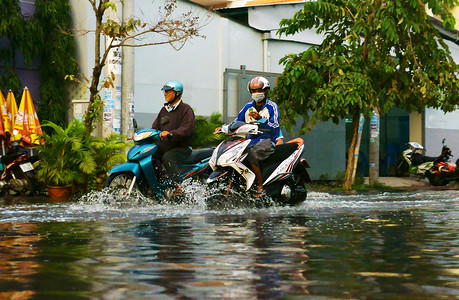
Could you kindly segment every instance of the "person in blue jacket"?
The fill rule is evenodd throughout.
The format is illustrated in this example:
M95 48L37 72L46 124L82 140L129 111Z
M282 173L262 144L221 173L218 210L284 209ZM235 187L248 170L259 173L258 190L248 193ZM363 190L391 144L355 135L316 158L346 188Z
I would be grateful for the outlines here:
M274 152L274 146L282 136L279 123L279 108L275 102L266 98L270 88L269 82L266 78L258 76L249 81L247 88L251 94L253 101L246 104L239 113L235 121L242 121L247 123L251 123L261 119L266 119L267 121L259 126L264 129L261 134L251 135L247 138L251 139L251 148L249 149L247 159L249 163L249 167L254 173L256 177L257 190L256 197L262 196L264 192L261 171L259 165L260 161L265 159Z

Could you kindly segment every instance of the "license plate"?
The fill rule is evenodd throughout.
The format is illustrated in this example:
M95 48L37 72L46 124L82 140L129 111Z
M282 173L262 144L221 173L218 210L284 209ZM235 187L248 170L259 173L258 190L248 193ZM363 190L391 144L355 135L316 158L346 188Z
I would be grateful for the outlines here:
M22 164L20 166L21 169L24 173L30 171L34 170L34 169L33 165L29 162Z

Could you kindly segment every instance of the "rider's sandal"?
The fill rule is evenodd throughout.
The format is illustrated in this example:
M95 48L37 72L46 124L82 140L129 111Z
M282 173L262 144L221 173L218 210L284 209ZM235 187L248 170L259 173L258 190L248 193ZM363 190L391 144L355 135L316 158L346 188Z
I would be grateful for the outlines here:
M173 196L176 197L174 196L179 196L183 194L184 192L181 185L178 185L175 190Z
M254 196L257 198L259 198L263 196L264 195L264 191L262 187L258 187L256 192Z

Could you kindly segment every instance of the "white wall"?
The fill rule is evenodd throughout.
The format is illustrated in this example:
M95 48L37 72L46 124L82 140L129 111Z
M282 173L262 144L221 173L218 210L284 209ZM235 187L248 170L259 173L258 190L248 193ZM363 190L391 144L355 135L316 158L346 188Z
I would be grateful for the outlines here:
M194 6L192 11L205 19L207 13L211 16L210 23L199 32L207 38L194 38L179 51L174 50L170 45L166 45L136 48L135 55L135 115L140 127L150 126L163 104L164 98L160 89L168 80L179 80L184 86L184 93L183 100L194 108L196 115L209 115L215 112L223 112L223 75L225 68L238 68L244 64L250 69L262 70L262 50L261 33L257 31L224 18L215 13L209 12L200 7ZM157 12L151 5L139 5L145 1L136 1L137 16L141 14L140 8L146 16ZM233 87L230 91L230 102L235 103L238 91ZM188 4L178 1L179 11L187 11L189 8ZM229 113L233 115L238 112L233 109ZM147 10L148 6L152 10Z
M140 127L149 127L163 105L163 95L160 89L167 80L178 80L184 84L184 101L191 105L195 110L196 115L209 115L215 112L223 112L223 76L225 68L234 69L239 69L241 65L245 65L247 70L258 71L263 71L263 31L256 30L224 18L215 13L211 13L211 22L200 32L205 35L207 39L194 39L177 52L167 45L144 48L136 48L135 59L135 117ZM309 134L303 137L306 143L307 150L304 156L311 165L310 174L315 180L321 175L326 173L333 179L339 170L344 170L345 162L345 124L336 125L329 122L318 126ZM278 63L281 58L290 53L299 53L309 48L308 44L290 40L281 40L274 35L275 31L267 30L272 34L268 41L268 52L269 56L268 65L269 72L281 73L284 68ZM242 95L250 101L250 94L245 92L245 86L239 87L239 81L237 75L228 75L228 88L229 94L228 114L230 118L236 116L241 107L237 104L239 88L244 89ZM199 14L205 13L202 8L196 7L195 12ZM143 12L147 15L149 11L142 7ZM333 142L334 147L327 147ZM293 138L286 133L288 139ZM137 0L136 7L141 1ZM262 12L269 13L269 9Z
M434 109L426 109L425 116L425 146L428 151L427 155L431 156L435 156L440 153L442 145L441 143L443 138L447 139L445 143L452 149L454 161L459 157L459 110L445 114L443 111ZM447 40L444 40L448 46L452 56L454 58L455 62L459 64L459 47L458 45Z
M435 156L439 155L442 147L442 141L444 137L446 139L445 143L450 147L454 156L454 162L459 156L459 110L445 114L442 110L427 109L425 115L425 146L428 151L426 155L431 156Z
M270 72L279 73L283 73L284 66L279 63L280 59L291 53L295 53L295 54L303 52L307 50L310 46L302 43L287 41L283 41L272 39L268 42L269 48L269 58Z

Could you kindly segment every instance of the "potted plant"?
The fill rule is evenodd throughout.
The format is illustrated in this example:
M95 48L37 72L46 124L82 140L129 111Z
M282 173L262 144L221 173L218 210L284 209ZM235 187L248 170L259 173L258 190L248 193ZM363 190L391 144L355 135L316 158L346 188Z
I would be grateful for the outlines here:
M45 133L42 135L43 143L37 147L39 154L39 160L36 165L37 174L38 180L43 181L47 186L50 198L54 200L65 200L69 198L74 185L77 184L85 183L87 177L94 172L96 165L89 146L90 142L90 137L86 132L83 124L77 120L73 120L65 129L51 122L45 122L41 127L48 127L51 129L49 134Z

